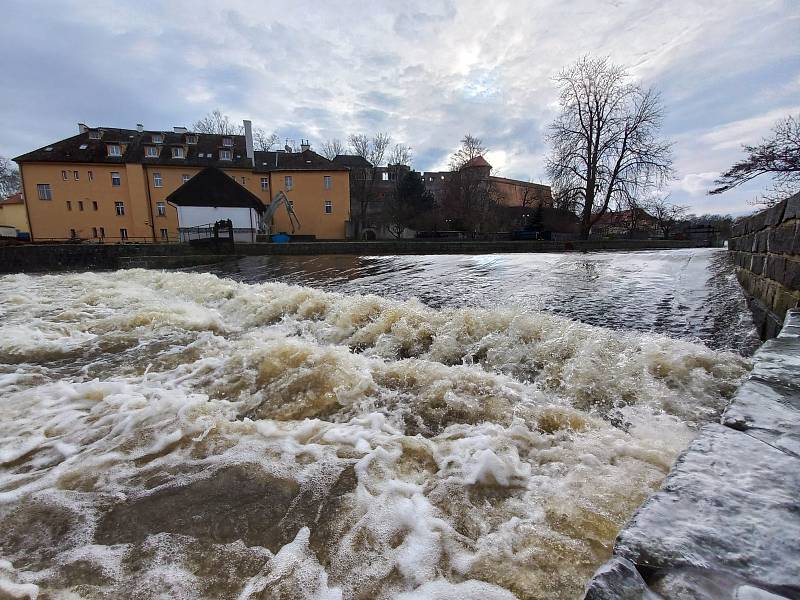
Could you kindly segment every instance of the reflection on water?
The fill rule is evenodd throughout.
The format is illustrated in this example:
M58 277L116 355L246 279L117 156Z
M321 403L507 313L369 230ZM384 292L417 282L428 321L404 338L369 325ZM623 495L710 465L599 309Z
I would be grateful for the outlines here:
M249 257L215 266L211 272L249 283L277 281L311 286L327 290L363 294L369 293L396 299L416 298L434 308L482 307L487 308L503 306L532 311L541 310L566 316L592 325L657 333L702 342L715 349L731 349L746 355L752 354L759 341L729 257L724 249L688 249L634 252L611 252L580 254L549 254L435 255L368 257L348 256L277 256Z

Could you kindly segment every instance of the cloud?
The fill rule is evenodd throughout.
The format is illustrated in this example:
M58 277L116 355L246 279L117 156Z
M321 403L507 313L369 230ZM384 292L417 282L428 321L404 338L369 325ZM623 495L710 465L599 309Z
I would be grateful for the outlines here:
M234 119L251 118L256 125L291 139L308 138L317 144L330 137L346 138L349 133L382 130L414 148L416 167L429 170L445 167L449 155L467 131L483 138L504 176L545 181L546 127L554 116L558 100L551 76L583 54L606 55L629 66L633 78L661 89L667 114L663 133L674 140L677 176L672 195L700 209L712 205L702 191L711 173L718 173L737 159L741 142L758 142L781 112L795 108L800 81L800 47L788 41L800 37L800 7L795 0L688 0L597 3L592 0L509 2L411 0L394 6L347 1L331 3L173 1L168 3L117 2L112 6L96 0L55 3L33 0L6 3L0 27L0 51L6 59L0 78L5 95L0 117L0 154L13 156L74 133L77 121L123 127L142 122L153 128L191 123L217 106ZM712 201L744 211L756 188L733 191Z

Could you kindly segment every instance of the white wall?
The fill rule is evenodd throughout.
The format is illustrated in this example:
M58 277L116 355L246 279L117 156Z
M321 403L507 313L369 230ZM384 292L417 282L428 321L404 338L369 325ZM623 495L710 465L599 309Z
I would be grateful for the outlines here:
M216 207L194 206L178 206L178 226L182 228L185 227L193 227L215 223L217 221L231 219L234 228L247 228L257 229L258 225L258 214L256 210L251 208L237 207Z

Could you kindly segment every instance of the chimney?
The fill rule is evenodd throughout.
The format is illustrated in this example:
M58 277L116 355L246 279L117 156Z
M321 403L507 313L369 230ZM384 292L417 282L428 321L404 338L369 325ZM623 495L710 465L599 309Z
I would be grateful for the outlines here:
M88 129L87 125L79 122L78 124L78 128L79 134L81 134L85 133Z
M143 124L139 123L136 126L138 132L141 133L143 132Z
M310 145L309 140L302 140L301 138L301 152L306 152L304 151L310 150Z
M187 133L187 128L185 127L174 126L173 129L174 133Z
M255 165L254 158L254 150L252 130L252 124L250 120L243 120L244 129L245 133L246 149L247 158L251 160L253 165Z

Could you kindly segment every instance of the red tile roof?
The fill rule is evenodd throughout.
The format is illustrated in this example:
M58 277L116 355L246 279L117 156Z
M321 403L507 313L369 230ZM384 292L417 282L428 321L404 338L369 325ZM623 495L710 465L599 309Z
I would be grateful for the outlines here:
M22 192L18 192L10 195L4 199L0 199L0 205L7 205L24 204L24 198Z

